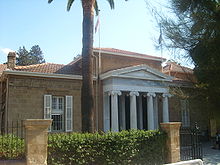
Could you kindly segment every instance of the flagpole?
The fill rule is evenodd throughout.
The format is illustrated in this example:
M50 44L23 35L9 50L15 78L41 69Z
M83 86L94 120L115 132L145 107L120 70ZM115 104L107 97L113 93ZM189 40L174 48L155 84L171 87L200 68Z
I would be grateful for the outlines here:
M162 38L162 34L161 23L159 24L160 28L160 33L159 40L158 40L160 45L160 49L161 61L163 57L163 47L162 43L163 39ZM162 68L162 73L163 71L163 66Z
M99 61L98 70L99 71L98 74L100 74L101 70L101 35L100 28L101 30L100 16L100 9L99 12L99 19L98 17L99 21L99 27L98 31L99 35L98 33L99 37L99 50L98 61L99 59L98 63Z
M161 55L161 59L163 55L163 51L162 48L163 50L162 43L162 34L161 23L159 24L160 28L160 32L159 41L160 47L161 53L160 51Z

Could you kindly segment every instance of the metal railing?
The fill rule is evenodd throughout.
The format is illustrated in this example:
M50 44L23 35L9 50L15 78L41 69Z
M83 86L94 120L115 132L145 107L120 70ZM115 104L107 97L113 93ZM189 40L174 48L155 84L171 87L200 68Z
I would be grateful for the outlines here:
M193 128L183 128L183 126L180 130L180 152L181 160L188 160L197 159L201 159L203 158L203 154L202 145L199 138L199 133L200 133L198 128L196 124L195 125Z
M24 129L21 121L10 121L12 122L7 122L4 127L3 125L1 128L0 135L0 160L4 160L19 159L24 159L25 156L24 151Z

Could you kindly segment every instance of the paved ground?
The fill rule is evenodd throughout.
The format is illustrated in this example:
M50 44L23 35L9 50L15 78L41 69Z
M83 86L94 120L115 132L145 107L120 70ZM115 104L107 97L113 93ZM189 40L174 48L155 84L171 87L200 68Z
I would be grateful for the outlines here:
M212 149L212 144L209 142L205 143L203 145L203 157L204 165L220 165L220 150L214 149Z

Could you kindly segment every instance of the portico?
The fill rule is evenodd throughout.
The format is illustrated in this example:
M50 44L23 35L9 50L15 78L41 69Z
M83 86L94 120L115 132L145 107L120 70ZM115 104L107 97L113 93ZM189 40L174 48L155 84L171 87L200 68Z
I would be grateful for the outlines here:
M168 83L172 80L170 76L165 75L158 71L146 65L139 65L120 69L105 73L106 74L101 75L101 79L103 80L103 119L104 131L106 132L111 130L116 132L121 130L130 129L144 129L153 130L158 128L159 119L158 116L158 107L159 99L162 103L163 122L169 122L169 110L168 99L170 96L168 89Z

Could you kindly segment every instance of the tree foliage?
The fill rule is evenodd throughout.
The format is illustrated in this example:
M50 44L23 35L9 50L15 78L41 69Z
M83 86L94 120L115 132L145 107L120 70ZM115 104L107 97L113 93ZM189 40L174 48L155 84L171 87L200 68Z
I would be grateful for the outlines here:
M19 46L19 50L17 52L18 57L16 63L16 65L25 66L25 65L40 64L45 62L43 55L43 53L40 47L38 46L40 45L35 45L31 47L30 51L29 51L24 47L26 46L20 47Z
M170 42L168 47L181 49L186 51L187 55L193 60L195 66L194 70L201 87L205 88L209 97L210 101L214 103L215 106L219 106L219 102L220 94L220 33L220 0L171 0L171 10L176 14L176 19L172 19L162 18L162 23L164 30L164 35L168 38Z

